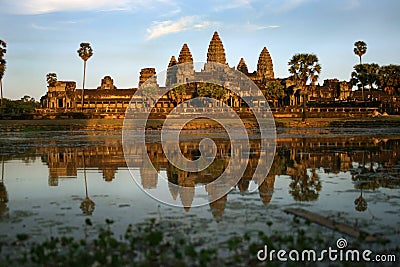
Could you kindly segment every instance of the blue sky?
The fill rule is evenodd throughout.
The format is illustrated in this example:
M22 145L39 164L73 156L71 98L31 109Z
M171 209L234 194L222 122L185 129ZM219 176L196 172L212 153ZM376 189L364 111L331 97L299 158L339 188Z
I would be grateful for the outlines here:
M358 40L364 40L369 48L363 59L364 63L373 62L381 65L400 64L400 15L400 1L380 0L230 0L206 1L148 0L26 0L0 0L0 39L7 42L7 69L3 81L5 97L16 99L28 94L38 99L47 92L45 75L50 72L56 72L59 80L74 80L81 88L83 63L76 52L81 42L90 42L94 50L94 55L88 62L86 88L96 88L105 75L110 75L119 89L137 87L140 69L144 67L155 67L158 73L165 69L172 55L178 56L183 43L188 44L195 61L205 61L208 45L214 31L218 31L223 42L229 65L235 67L243 56L251 72L255 70L259 54L265 45L270 50L274 65L275 77L288 77L287 63L295 53L315 53L319 58L322 69L320 80L337 77L341 80L349 80L353 65L357 64L358 59L353 52L353 43Z

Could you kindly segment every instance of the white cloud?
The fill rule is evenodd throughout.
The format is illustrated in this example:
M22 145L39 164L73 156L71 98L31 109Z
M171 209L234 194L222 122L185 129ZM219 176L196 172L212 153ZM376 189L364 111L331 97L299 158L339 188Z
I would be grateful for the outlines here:
M276 29L281 27L278 25L259 25L248 23L244 25L245 28L250 31L256 31L270 29Z
M26 0L22 1L16 0L8 0L8 3L3 3L1 7L11 13L22 14L40 14L64 11L88 11L92 10L101 11L129 11L136 10L140 8L152 8L156 4L162 3L172 5L172 3L165 0L94 0Z
M251 3L255 1L253 0L235 0L233 1L229 0L229 1L225 3L222 5L218 6L213 10L218 11L219 11L231 9L242 8L252 8Z
M202 20L200 16L187 16L183 17L176 21L169 20L161 21L154 21L151 26L147 30L148 34L146 38L148 40L155 39L161 36L190 30L207 28L211 26L216 25L216 22Z
M285 13L298 8L312 1L317 1L315 0L272 0L266 5L268 8L268 9L272 10L277 13Z
M38 24L32 23L31 26L33 29L38 30L56 30L56 28L54 27L47 26L43 26Z

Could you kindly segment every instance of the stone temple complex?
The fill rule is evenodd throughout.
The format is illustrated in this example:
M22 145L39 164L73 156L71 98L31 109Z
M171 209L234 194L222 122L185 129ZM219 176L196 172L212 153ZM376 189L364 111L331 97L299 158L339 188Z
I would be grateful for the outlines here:
M48 91L44 98L44 105L46 109L54 111L73 110L81 110L89 112L100 113L108 112L115 113L123 113L128 106L130 99L138 88L122 89L118 89L114 84L113 80L110 76L106 76L101 80L101 84L95 89L85 89L83 107L81 103L82 89L76 89L76 82L70 81L58 81L54 84L48 87ZM207 56L207 60L201 73L196 73L193 66L193 57L187 44L183 44L178 57L172 56L168 65L169 68L180 64L187 63L180 67L168 72L166 84L169 85L179 83L179 84L189 82L196 77L200 77L213 70L214 62L222 64L227 66L225 50L222 41L216 31L213 35L208 48ZM242 57L237 68L252 79L257 85L261 86L270 80L274 79L273 63L270 54L265 46L260 53L256 71L249 73L247 66ZM143 68L140 72L139 82L138 87L142 86L148 79L156 75L156 70L153 68ZM173 104L166 98L161 101L161 107L172 108ZM232 101L232 103L239 105L237 101Z
M284 86L285 95L281 96L278 103L267 98L273 111L277 114L279 110L294 114L300 111L295 108L301 108L302 101L309 101L324 99L346 100L352 95L352 85L348 82L341 82L336 79L325 80L322 86L318 85L309 90L306 100L300 96L300 91L289 78L275 78L273 62L270 54L266 46L261 50L255 72L250 72L244 58L240 58L236 67L230 67L226 60L226 55L223 43L218 33L214 32L208 47L206 63L201 71L195 71L193 64L194 60L189 47L185 42L181 49L179 55L172 56L167 66L169 67L166 77L166 86L185 83L196 80L201 80L209 75L215 66L214 62L225 65L227 68L236 69L246 75L267 95L268 83L277 82ZM82 89L76 88L76 81L59 81L49 86L46 95L41 100L44 114L69 112L78 111L87 114L104 114L103 118L110 114L114 115L110 117L119 117L123 116L137 88L120 89L115 86L113 79L105 75L97 89L85 89L83 94L84 98L82 107ZM166 95L156 105L158 112L168 113L177 103L172 101ZM153 77L155 83L156 68L143 68L140 72L138 87L142 86L149 78ZM229 93L226 103L233 108L242 108L243 102L234 93ZM194 94L194 89L186 94L185 99L190 99Z

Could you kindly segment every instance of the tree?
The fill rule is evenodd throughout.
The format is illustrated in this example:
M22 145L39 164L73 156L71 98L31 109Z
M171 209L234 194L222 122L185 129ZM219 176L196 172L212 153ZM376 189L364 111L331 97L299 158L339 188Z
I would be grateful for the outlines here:
M49 86L54 86L57 81L57 74L55 73L48 73L46 76L46 80Z
M353 50L355 54L359 56L360 62L360 66L362 63L362 56L366 53L367 49L367 46L365 42L363 41L358 41L354 43L354 50Z
M289 62L289 73L291 73L291 78L301 90L303 97L303 110L302 121L304 122L306 118L306 112L305 114L306 104L307 86L307 82L310 80L311 86L315 86L315 84L319 77L321 70L321 66L318 61L318 57L314 54L295 54Z
M4 106L3 105L3 93L2 80L4 76L6 68L6 61L4 58L4 56L6 52L6 47L7 45L5 41L0 40L0 107Z
M198 96L203 97L207 97L216 99L220 101L225 101L228 95L227 93L227 89L226 91L225 88L217 84L209 83L203 83L198 86L196 91L197 91Z
M180 85L174 88L170 91L169 91L167 95L169 99L177 105L178 105L184 101L186 96L186 85L184 84L182 85Z
M285 95L284 87L281 83L277 81L273 81L268 83L265 88L265 95L268 99L272 99L275 107L275 102L279 101L279 99L282 99Z
M93 55L93 50L90 45L90 43L82 43L81 42L80 47L77 51L78 54L84 62L83 84L82 86L81 105L81 106L83 112L84 100L84 92L86 73L86 63L89 58Z
M379 71L380 69L378 64L374 63L370 64L359 64L354 66L354 70L351 75L351 80L350 80L352 84L362 89L362 96L364 101L365 101L364 92L364 87L368 87L370 91L378 86L379 82Z
M380 67L379 72L379 86L385 91L390 94L395 94L393 93L399 94L400 92L400 66L398 65L394 65L390 64L392 65L384 66Z
M157 95L158 97L160 93L160 89L157 84L149 83L144 83L141 87L140 89L143 97L143 100L149 104L150 106L153 105L154 101L156 101Z

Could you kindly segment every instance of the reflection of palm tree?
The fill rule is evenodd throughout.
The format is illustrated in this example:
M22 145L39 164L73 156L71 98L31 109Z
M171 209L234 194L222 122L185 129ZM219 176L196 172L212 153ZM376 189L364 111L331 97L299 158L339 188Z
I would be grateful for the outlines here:
M0 220L1 222L3 218L3 214L8 211L7 202L8 204L8 194L6 188L4 184L4 158L2 155L2 176L0 184Z
M360 211L358 212L362 212L366 210L367 209L367 205L368 205L366 200L364 199L362 193L362 189L361 192L360 196L357 199L356 198L354 202L355 206L355 210Z
M86 195L80 206L81 209L84 215L92 215L93 212L95 208L95 203L89 198L88 193L87 179L86 175L85 160L84 151L82 151L83 157L83 167L84 175L85 187L85 191Z
M293 195L294 200L299 201L313 201L317 200L319 196L319 192L322 186L318 176L314 169L312 171L312 175L308 177L307 170L305 167L302 166L294 172L292 176L293 181L290 185L291 190L289 192Z

